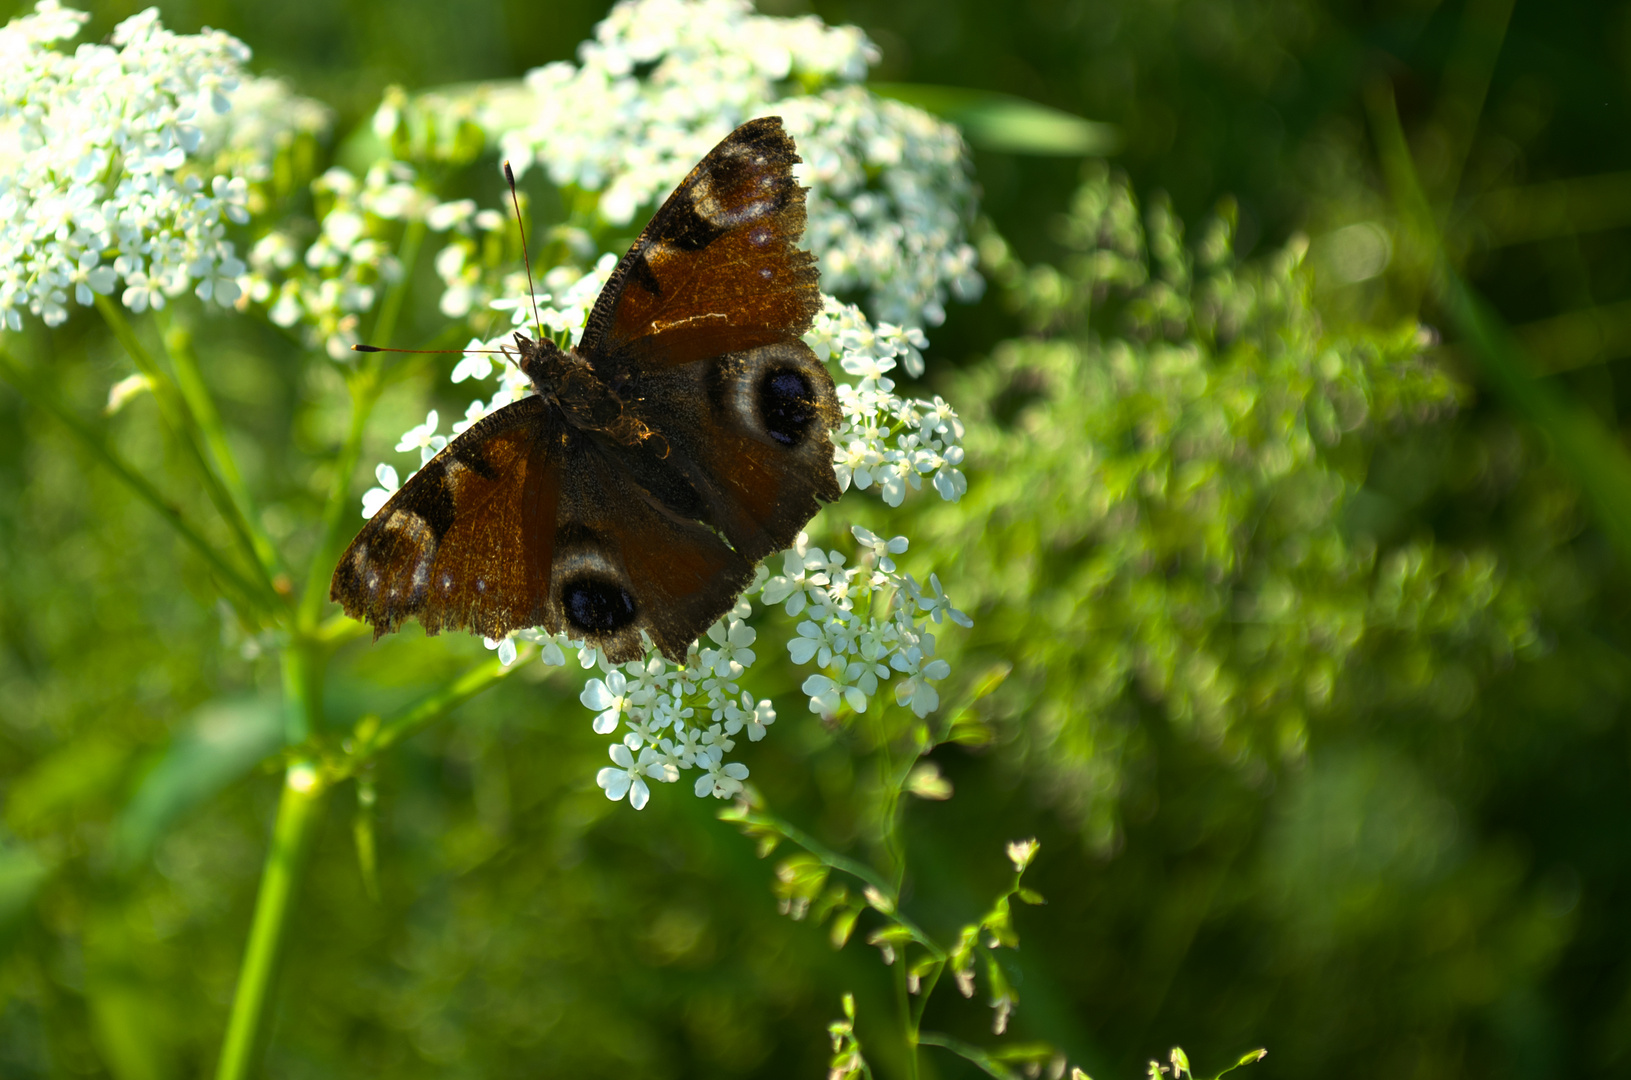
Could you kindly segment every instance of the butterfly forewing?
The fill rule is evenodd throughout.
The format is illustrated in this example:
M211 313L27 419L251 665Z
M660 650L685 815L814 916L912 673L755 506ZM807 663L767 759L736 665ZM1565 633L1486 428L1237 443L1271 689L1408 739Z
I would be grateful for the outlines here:
M688 363L803 335L820 309L819 274L814 257L796 247L805 226L805 190L795 182L791 167L800 160L778 117L749 121L714 148L669 197L620 262L590 315L579 350L598 364L637 363L651 365Z

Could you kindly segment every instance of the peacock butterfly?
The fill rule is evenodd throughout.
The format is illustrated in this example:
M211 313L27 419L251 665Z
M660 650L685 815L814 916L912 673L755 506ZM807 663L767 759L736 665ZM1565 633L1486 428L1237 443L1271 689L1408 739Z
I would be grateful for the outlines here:
M619 664L643 655L642 630L666 657L682 663L690 644L732 606L762 558L789 545L822 502L839 497L830 432L840 417L833 379L802 338L820 307L816 259L796 246L806 225L805 192L791 175L799 157L778 116L749 121L722 140L671 194L617 265L589 315L580 343L573 351L517 333L518 366L536 393L491 413L446 445L377 512L338 561L330 596L380 635L415 617L429 634L463 628L493 639L535 625L587 641Z

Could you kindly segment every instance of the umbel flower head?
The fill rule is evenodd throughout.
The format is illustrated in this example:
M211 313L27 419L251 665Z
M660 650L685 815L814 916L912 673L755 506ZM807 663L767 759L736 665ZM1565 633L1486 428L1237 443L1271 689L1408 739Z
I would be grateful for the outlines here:
M940 324L948 292L969 301L983 288L964 229L975 203L965 147L955 128L917 109L875 97L860 84L880 53L857 27L828 27L817 17L780 18L756 14L747 0L626 0L616 5L580 50L580 63L554 62L527 75L530 123L497 133L505 155L520 168L536 162L556 184L601 192L598 212L607 223L627 224L641 207L655 206L726 133L755 116L781 115L804 160L800 179L810 187L806 241L821 263L826 291L858 296L874 319L912 327Z
M531 308L519 268L480 254L507 219L468 200L442 202L408 162L380 160L361 176L332 168L313 185L320 217L310 234L274 226L256 241L244 266L226 235L229 222L246 220L248 197L282 131L323 121L269 83L246 81L246 48L226 34L172 35L150 11L122 23L108 44L58 52L86 18L47 2L0 33L0 321L17 328L24 309L56 324L69 304L116 292L136 311L190 290L205 300L257 311L344 360L361 316L378 304L382 284L402 278L391 229L413 220L449 237L434 263L445 285L440 310L490 334L496 324L526 325ZM481 116L485 140L547 167L554 182L598 194L598 220L619 226L666 194L719 138L750 116L781 112L798 140L811 190L808 240L822 262L824 291L858 294L874 313L830 297L806 339L838 379L842 421L833 434L840 487L874 494L891 507L926 487L947 500L963 495L961 423L947 402L901 396L892 375L923 372L924 327L939 322L945 298L979 290L964 229L974 196L957 130L915 110L871 97L858 82L877 52L858 30L756 15L739 0L641 0L616 6L577 66L553 65L528 78L538 111L514 124L443 95L462 124ZM689 776L696 795L728 798L742 792L749 770L727 756L765 735L778 713L743 684L758 656L754 606L781 608L796 624L787 659L813 669L801 684L809 710L826 715L866 711L883 693L921 717L938 707L936 684L950 673L935 644L945 622L969 626L932 574L926 586L898 565L910 541L857 528L820 546L807 537L767 563L739 602L676 666L656 652L618 667L581 643L530 631L488 644L510 663L520 639L540 642L544 662L596 670L580 694L596 733L618 737L598 781L609 796L644 805L650 784ZM574 342L620 251L596 249L614 230L556 229L555 264L541 267L540 320L562 343ZM450 427L452 435L532 390L514 367L473 351L453 371L453 382L495 379ZM397 443L411 472L450 438L434 410ZM375 511L400 481L396 465L380 465L362 509ZM504 334L471 349L508 345Z
M859 292L885 319L829 297L805 341L833 368L843 420L833 434L840 487L873 494L892 507L926 487L945 500L962 497L962 423L948 402L901 396L894 375L923 373L924 326L939 322L947 292L972 296L979 287L964 229L974 190L957 131L920 111L872 97L858 83L876 52L859 30L757 15L737 0L638 0L617 5L573 64L554 64L529 75L530 106L486 109L439 95L421 107L450 110L425 122L435 128L476 116L514 164L538 163L556 184L598 194L601 221L629 225L640 207L653 208L721 137L752 115L781 114L795 135L811 194L807 241L821 259L824 292ZM925 585L898 565L910 542L857 527L823 547L802 534L792 550L770 559L736 605L676 666L652 649L639 661L617 666L583 643L530 630L488 644L508 664L520 639L539 642L545 664L565 664L571 655L594 673L579 696L597 734L618 736L597 781L609 797L643 807L654 783L689 777L696 795L731 798L743 791L747 767L729 759L742 740L758 741L777 718L775 706L744 687L759 650L753 610L777 608L796 621L787 659L812 669L801 685L809 710L828 716L868 710L880 697L921 717L939 707L937 684L951 672L935 641L946 625L970 626L933 574ZM435 262L445 286L440 308L450 316L505 313L503 333L473 340L451 379L497 383L450 426L452 436L532 390L516 368L491 356L534 319L518 268L483 264L484 239L507 225L494 211L448 203L449 242ZM596 251L590 231L552 229L566 258L541 272L538 320L562 345L574 343L621 250ZM435 413L403 436L397 451L427 457L448 439ZM362 505L367 517L400 483L396 466L385 463Z
M277 82L246 78L247 46L219 30L184 36L163 29L154 8L121 22L106 44L84 44L69 55L56 46L77 35L88 15L42 0L33 12L0 28L0 326L18 331L24 310L55 326L67 319L69 301L88 306L96 296L117 294L127 307L139 312L189 290L206 301L232 305L239 297L238 277L246 269L226 235L228 222L246 222L249 181L261 178L270 149L290 126L320 124L324 118L309 106L286 108L290 98ZM237 125L221 121L243 102Z

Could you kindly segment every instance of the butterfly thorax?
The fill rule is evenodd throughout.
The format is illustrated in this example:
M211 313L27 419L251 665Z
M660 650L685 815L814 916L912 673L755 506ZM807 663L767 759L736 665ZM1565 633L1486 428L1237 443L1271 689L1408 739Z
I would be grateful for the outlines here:
M600 376L586 360L573 351L564 351L549 339L535 340L516 334L516 342L520 352L519 367L541 397L553 404L568 425L581 431L593 433L621 445L634 445L652 436L649 427L630 411L626 388L616 387Z

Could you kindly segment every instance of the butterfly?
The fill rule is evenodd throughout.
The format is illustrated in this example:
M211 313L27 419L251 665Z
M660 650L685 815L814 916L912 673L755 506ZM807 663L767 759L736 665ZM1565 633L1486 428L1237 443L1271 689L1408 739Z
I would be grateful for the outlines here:
M681 664L691 643L733 606L761 559L790 545L822 503L839 498L830 433L840 420L833 379L802 339L821 305L815 256L796 248L804 229L806 192L792 177L800 159L778 116L748 121L711 150L666 200L610 274L574 350L516 333L517 364L536 392L483 417L431 459L365 525L337 564L330 591L349 616L373 624L376 639L414 617L428 634L463 628L494 640L530 626L584 640L617 664L645 654L644 634L667 658Z

